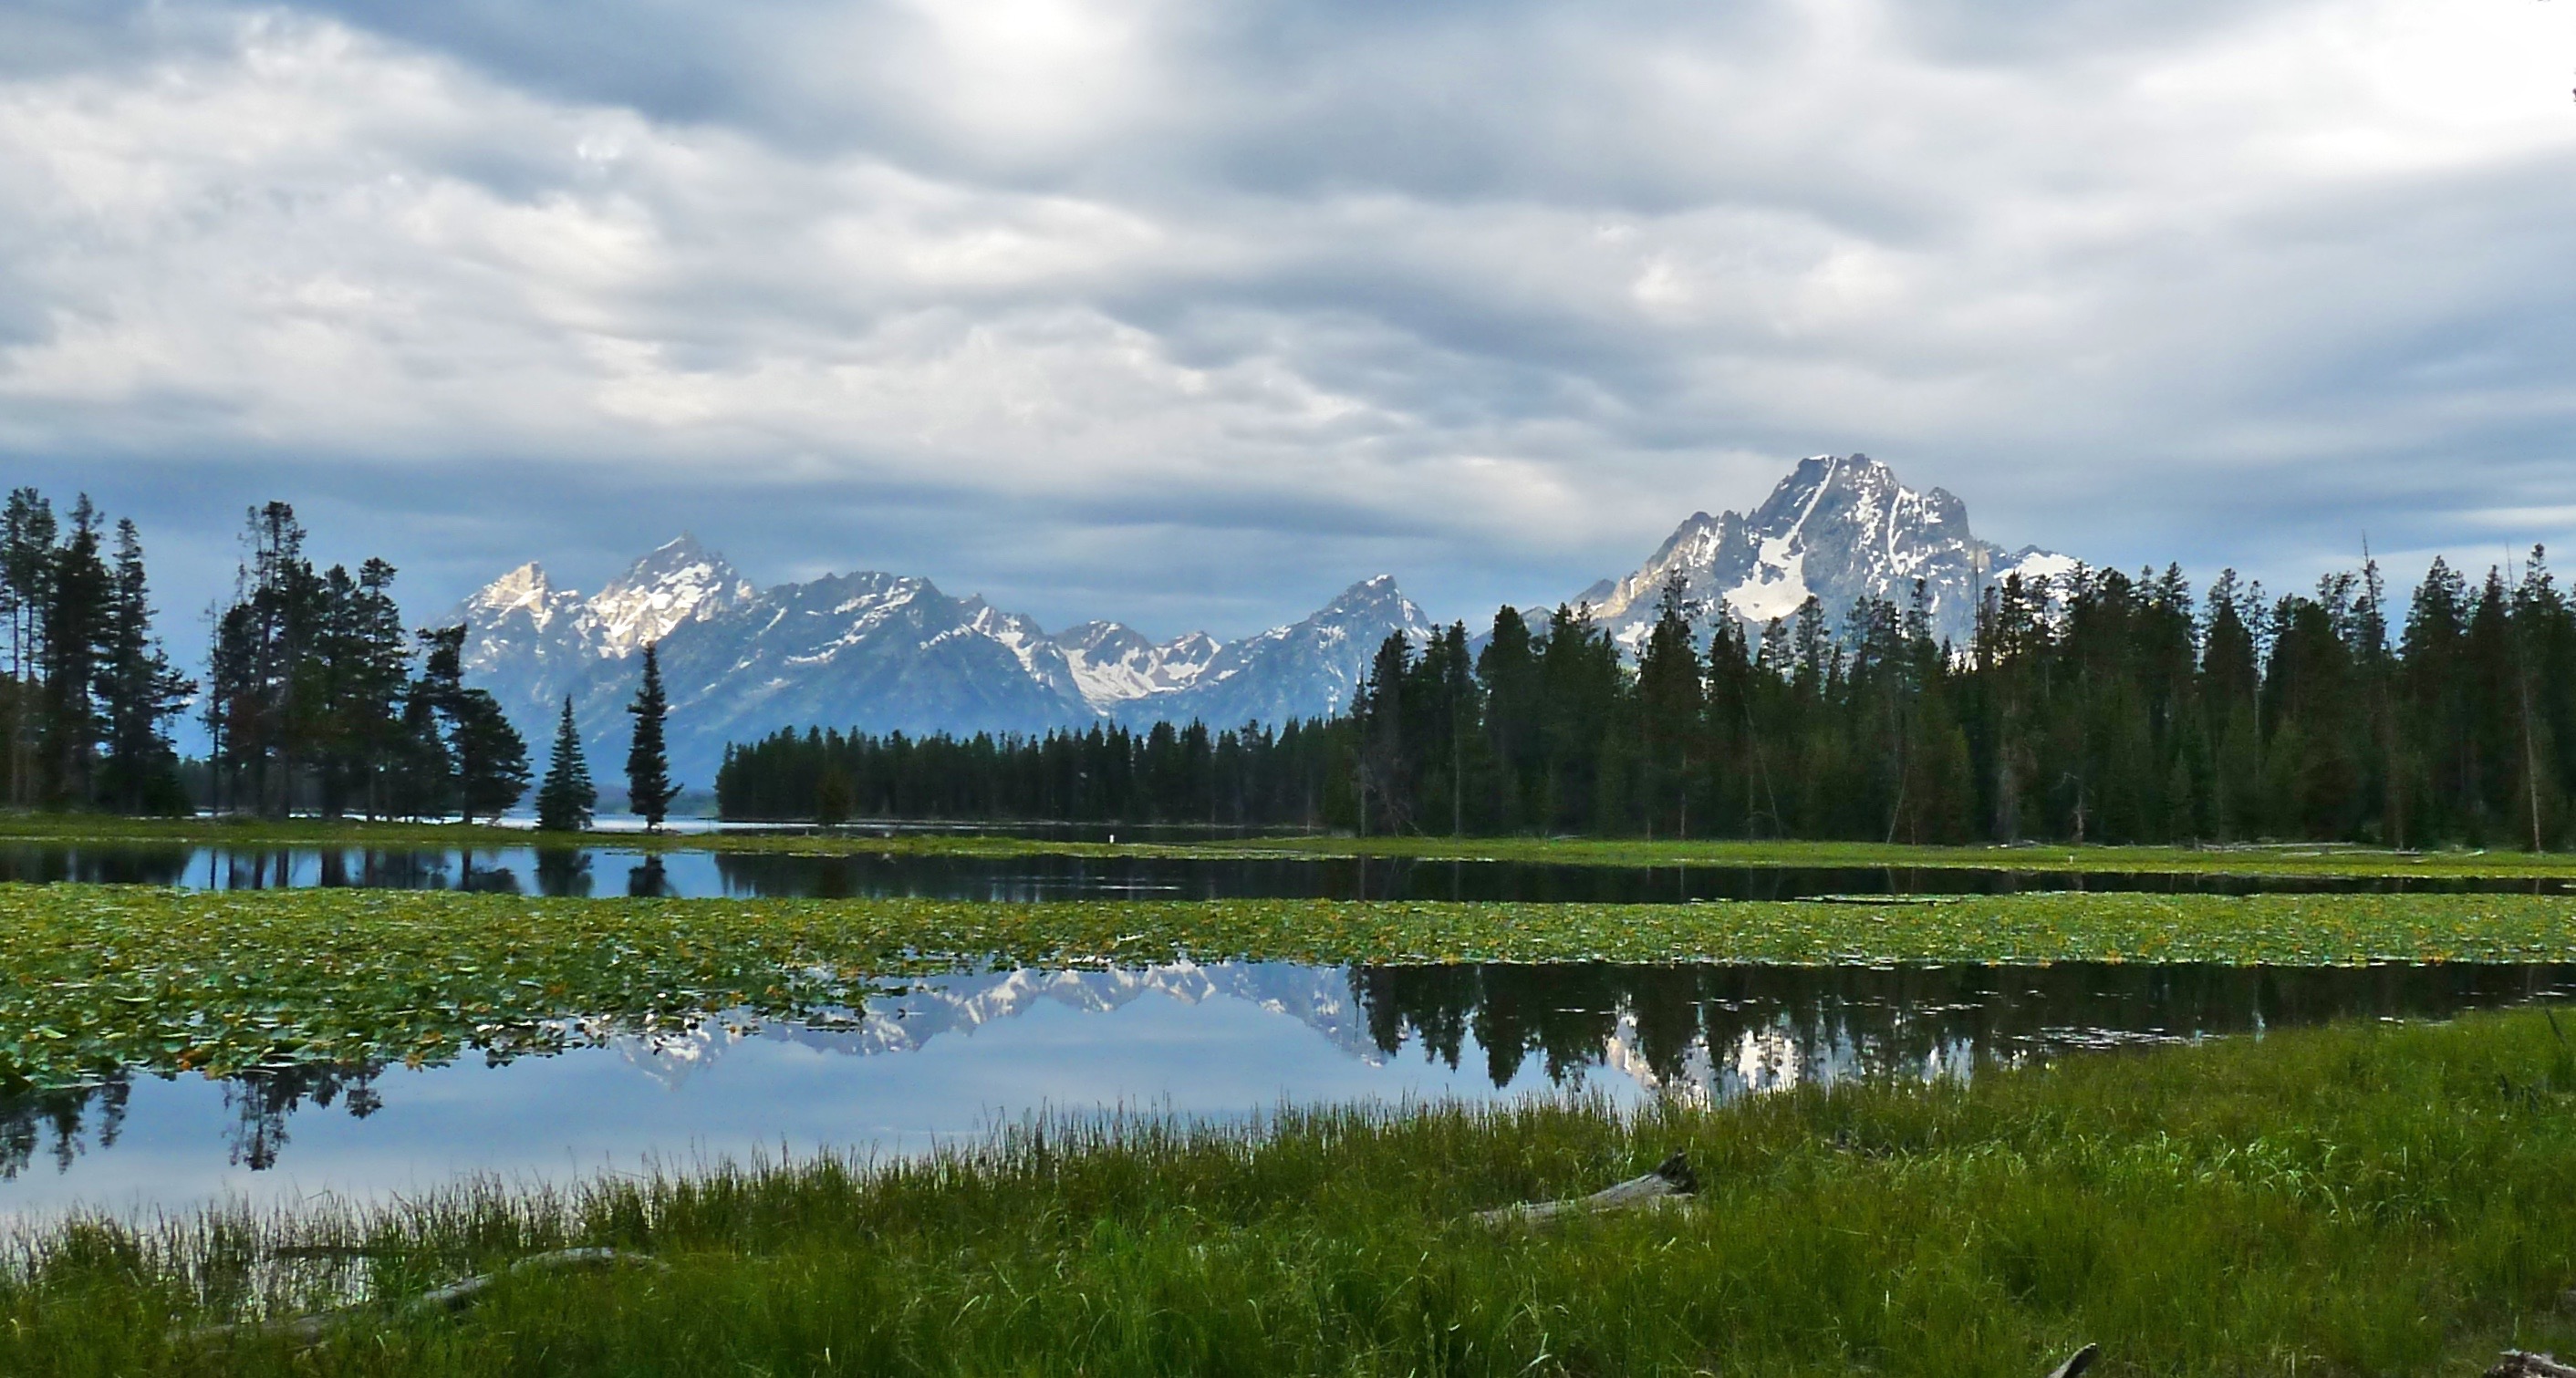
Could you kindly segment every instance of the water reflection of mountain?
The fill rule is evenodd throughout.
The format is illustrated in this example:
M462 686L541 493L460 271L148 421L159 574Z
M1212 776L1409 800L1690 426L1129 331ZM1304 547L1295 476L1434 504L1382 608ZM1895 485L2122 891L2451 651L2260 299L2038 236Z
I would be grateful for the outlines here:
M713 1020L692 1030L619 1040L627 1059L668 1084L676 1084L717 1061L728 1047L755 1037L854 1056L915 1051L941 1035L962 1035L1050 1003L1092 1013L1115 1011L1148 996L1164 996L1192 1006L1226 996L1293 1018L1353 1056L1375 1063L1382 1057L1354 1000L1352 983L1345 969L1285 963L1223 963L1203 965L1186 961L1144 968L1070 969L1021 968L993 973L920 978L898 993L872 998L844 1019L789 1023L771 1020L749 1026Z
M1285 963L1180 963L1132 969L1026 969L914 980L832 1020L733 1022L715 1018L693 1031L610 1037L624 1057L667 1085L710 1074L728 1050L758 1038L859 1057L913 1051L1050 1005L1104 1013L1156 996L1195 1006L1232 998L1287 1017L1281 1036L1302 1040L1310 1029L1342 1054L1374 1064L1412 1055L1479 1070L1497 1089L1515 1084L1531 1066L1559 1085L1606 1071L1653 1091L1704 1101L1856 1075L1937 1077L2062 1049L2245 1032L2345 1018L2442 1018L2473 1008L2576 995L2576 966L2441 965L2314 968L2068 964L2039 967L1812 968L1708 965L1484 964L1343 968ZM258 1171L279 1161L294 1114L335 1106L362 1119L384 1103L375 1068L256 1068L225 1083L231 1162ZM0 1181L16 1177L49 1156L59 1168L116 1144L133 1087L120 1078L100 1086L0 1099Z
M2576 967L2454 965L2299 968L2065 963L2039 967L1826 967L1497 963L1337 968L1281 963L1180 963L1145 968L1013 971L922 979L835 1022L704 1027L622 1042L627 1058L673 1084L718 1060L729 1045L759 1037L857 1056L918 1050L931 1040L1021 1015L1045 1002L1104 1012L1156 994L1193 1004L1227 995L1298 1020L1350 1055L1375 1063L1413 1050L1452 1067L1479 1062L1494 1087L1510 1086L1533 1058L1549 1081L1564 1084L1602 1067L1627 1074L1642 1086L1706 1099L1854 1075L1945 1076L1985 1061L2016 1063L2050 1050L2176 1040L2354 1017L2444 1018L2466 1009L2576 992Z

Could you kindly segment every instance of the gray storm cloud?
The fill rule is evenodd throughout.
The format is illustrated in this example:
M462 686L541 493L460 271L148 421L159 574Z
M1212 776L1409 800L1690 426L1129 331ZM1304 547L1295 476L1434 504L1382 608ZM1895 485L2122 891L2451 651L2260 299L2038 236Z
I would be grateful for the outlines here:
M90 488L172 550L164 602L193 607L215 588L241 506L282 495L347 526L331 540L405 563L414 598L440 602L529 555L589 576L687 526L764 578L870 565L923 573L1057 622L1098 615L1232 633L1298 615L1358 574L1389 568L1441 616L1560 595L1634 561L1692 509L1753 503L1795 454L1862 448L1968 499L1981 529L2117 562L2232 563L2295 583L2356 550L2483 552L2562 533L2576 504L2563 330L2576 289L2564 235L2576 206L2575 29L2564 6L2370 3L2000 6L1838 0L1741 6L1206 6L1025 0L972 4L362 4L249 7L21 5L0 21L0 455L31 481Z

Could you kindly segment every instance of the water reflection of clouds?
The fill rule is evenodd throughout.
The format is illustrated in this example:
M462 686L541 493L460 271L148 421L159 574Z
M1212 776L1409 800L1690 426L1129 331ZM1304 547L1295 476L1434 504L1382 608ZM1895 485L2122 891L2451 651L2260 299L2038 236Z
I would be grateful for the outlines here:
M327 1191L366 1197L425 1190L470 1174L557 1181L602 1170L786 1152L909 1153L1032 1116L1112 1109L1236 1121L1282 1104L1498 1099L1589 1090L1625 1103L1660 1094L1700 1103L1853 1076L1942 1077L2063 1048L2242 1031L2342 1017L2430 1017L2576 990L2576 967L2256 968L2062 964L2041 968L1865 968L1471 964L1345 969L1282 963L1181 963L1142 968L1008 971L907 981L837 1021L706 1024L648 1035L592 1027L598 1045L491 1066L263 1069L225 1082L147 1077L0 1103L0 1212L185 1206L230 1195L267 1202Z

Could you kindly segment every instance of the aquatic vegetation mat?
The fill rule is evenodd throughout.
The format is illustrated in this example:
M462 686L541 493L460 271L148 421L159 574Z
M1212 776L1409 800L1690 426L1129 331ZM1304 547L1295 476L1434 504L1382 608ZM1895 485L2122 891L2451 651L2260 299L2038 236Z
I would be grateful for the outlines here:
M2036 1378L2087 1341L2101 1345L2100 1375L2476 1374L2504 1347L2570 1352L2576 1321L2561 1300L2576 1272L2576 1020L2527 1011L2437 1026L2357 1024L2051 1064L1928 1086L1840 1083L1705 1108L1667 1102L1626 1117L1583 1103L1290 1112L1249 1130L1198 1129L1151 1119L1035 1125L934 1156L869 1164L832 1157L528 1192L475 1183L375 1210L225 1211L139 1224L89 1216L0 1238L0 1372L31 1375L1384 1374L1736 1374ZM1653 1167L1678 1149L1698 1176L1688 1204L1497 1230L1478 1211L1586 1192ZM585 1270L513 1265L571 1249L614 1250L650 1264ZM493 1281L457 1314L409 1301L473 1277ZM312 1333L256 1323L339 1309Z
M1906 903L1740 902L1682 905L1359 902L1293 900L1078 902L1021 905L938 901L545 899L438 892L327 890L206 893L142 887L0 885L0 1087L65 1087L121 1071L225 1071L285 1063L440 1062L470 1047L500 1057L712 1013L828 1018L856 1007L892 977L1003 966L1251 959L1374 964L1464 961L1718 961L1804 964L2107 961L2298 965L2400 961L2576 961L2576 898L2478 895L2256 895L2037 894Z

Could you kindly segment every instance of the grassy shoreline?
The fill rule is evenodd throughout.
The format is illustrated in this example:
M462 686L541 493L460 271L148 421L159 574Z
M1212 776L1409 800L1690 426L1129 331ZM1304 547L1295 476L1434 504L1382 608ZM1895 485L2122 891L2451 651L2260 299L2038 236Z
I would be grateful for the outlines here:
M1375 964L1468 961L1711 961L1806 964L2102 961L2314 965L2393 961L2576 962L2576 898L2503 895L2193 895L2044 893L1901 905L1758 901L1676 905L1304 901L1087 901L1005 905L942 901L548 899L444 892L341 890L206 892L122 886L0 884L0 1087L69 1087L115 1071L220 1071L278 1062L442 1061L469 1047L499 1052L560 1046L573 1019L630 1029L730 1009L795 1018L854 1006L890 977L1018 964L1149 964L1179 957Z
M495 849L553 845L606 847L651 852L1202 858L1396 858L1423 861L1498 861L1586 866L1916 869L1993 869L2040 875L2091 872L2297 877L2576 878L2576 854L2475 850L2394 851L2334 844L2273 844L2219 847L2018 845L1930 846L1844 842L1648 841L1637 839L1268 836L1222 841L1086 842L964 832L847 830L700 834L601 832L562 836L480 824L371 823L353 820L131 819L101 815L0 813L0 842L124 845L179 843L241 847Z
M2576 1320L2557 1303L2576 1273L2576 1056L2541 1013L2520 1011L2437 1026L2348 1025L1985 1074L1966 1085L1843 1085L1756 1098L1710 1111L1667 1103L1629 1119L1579 1105L1290 1113L1259 1132L1193 1131L1152 1122L1018 1135L943 1157L862 1167L828 1160L535 1195L468 1187L378 1211L59 1224L0 1253L0 1370L29 1374L1386 1373L2038 1375L2084 1340L2103 1344L2105 1374L2476 1373L2498 1348L2576 1345ZM288 1338L172 1339L200 1323L331 1305L351 1282L396 1296L565 1244L647 1252L661 1268L517 1277L461 1317L362 1316L307 1353ZM1467 1219L1482 1207L1593 1189L1678 1149L1689 1152L1705 1187L1694 1205L1533 1231L1494 1231Z

